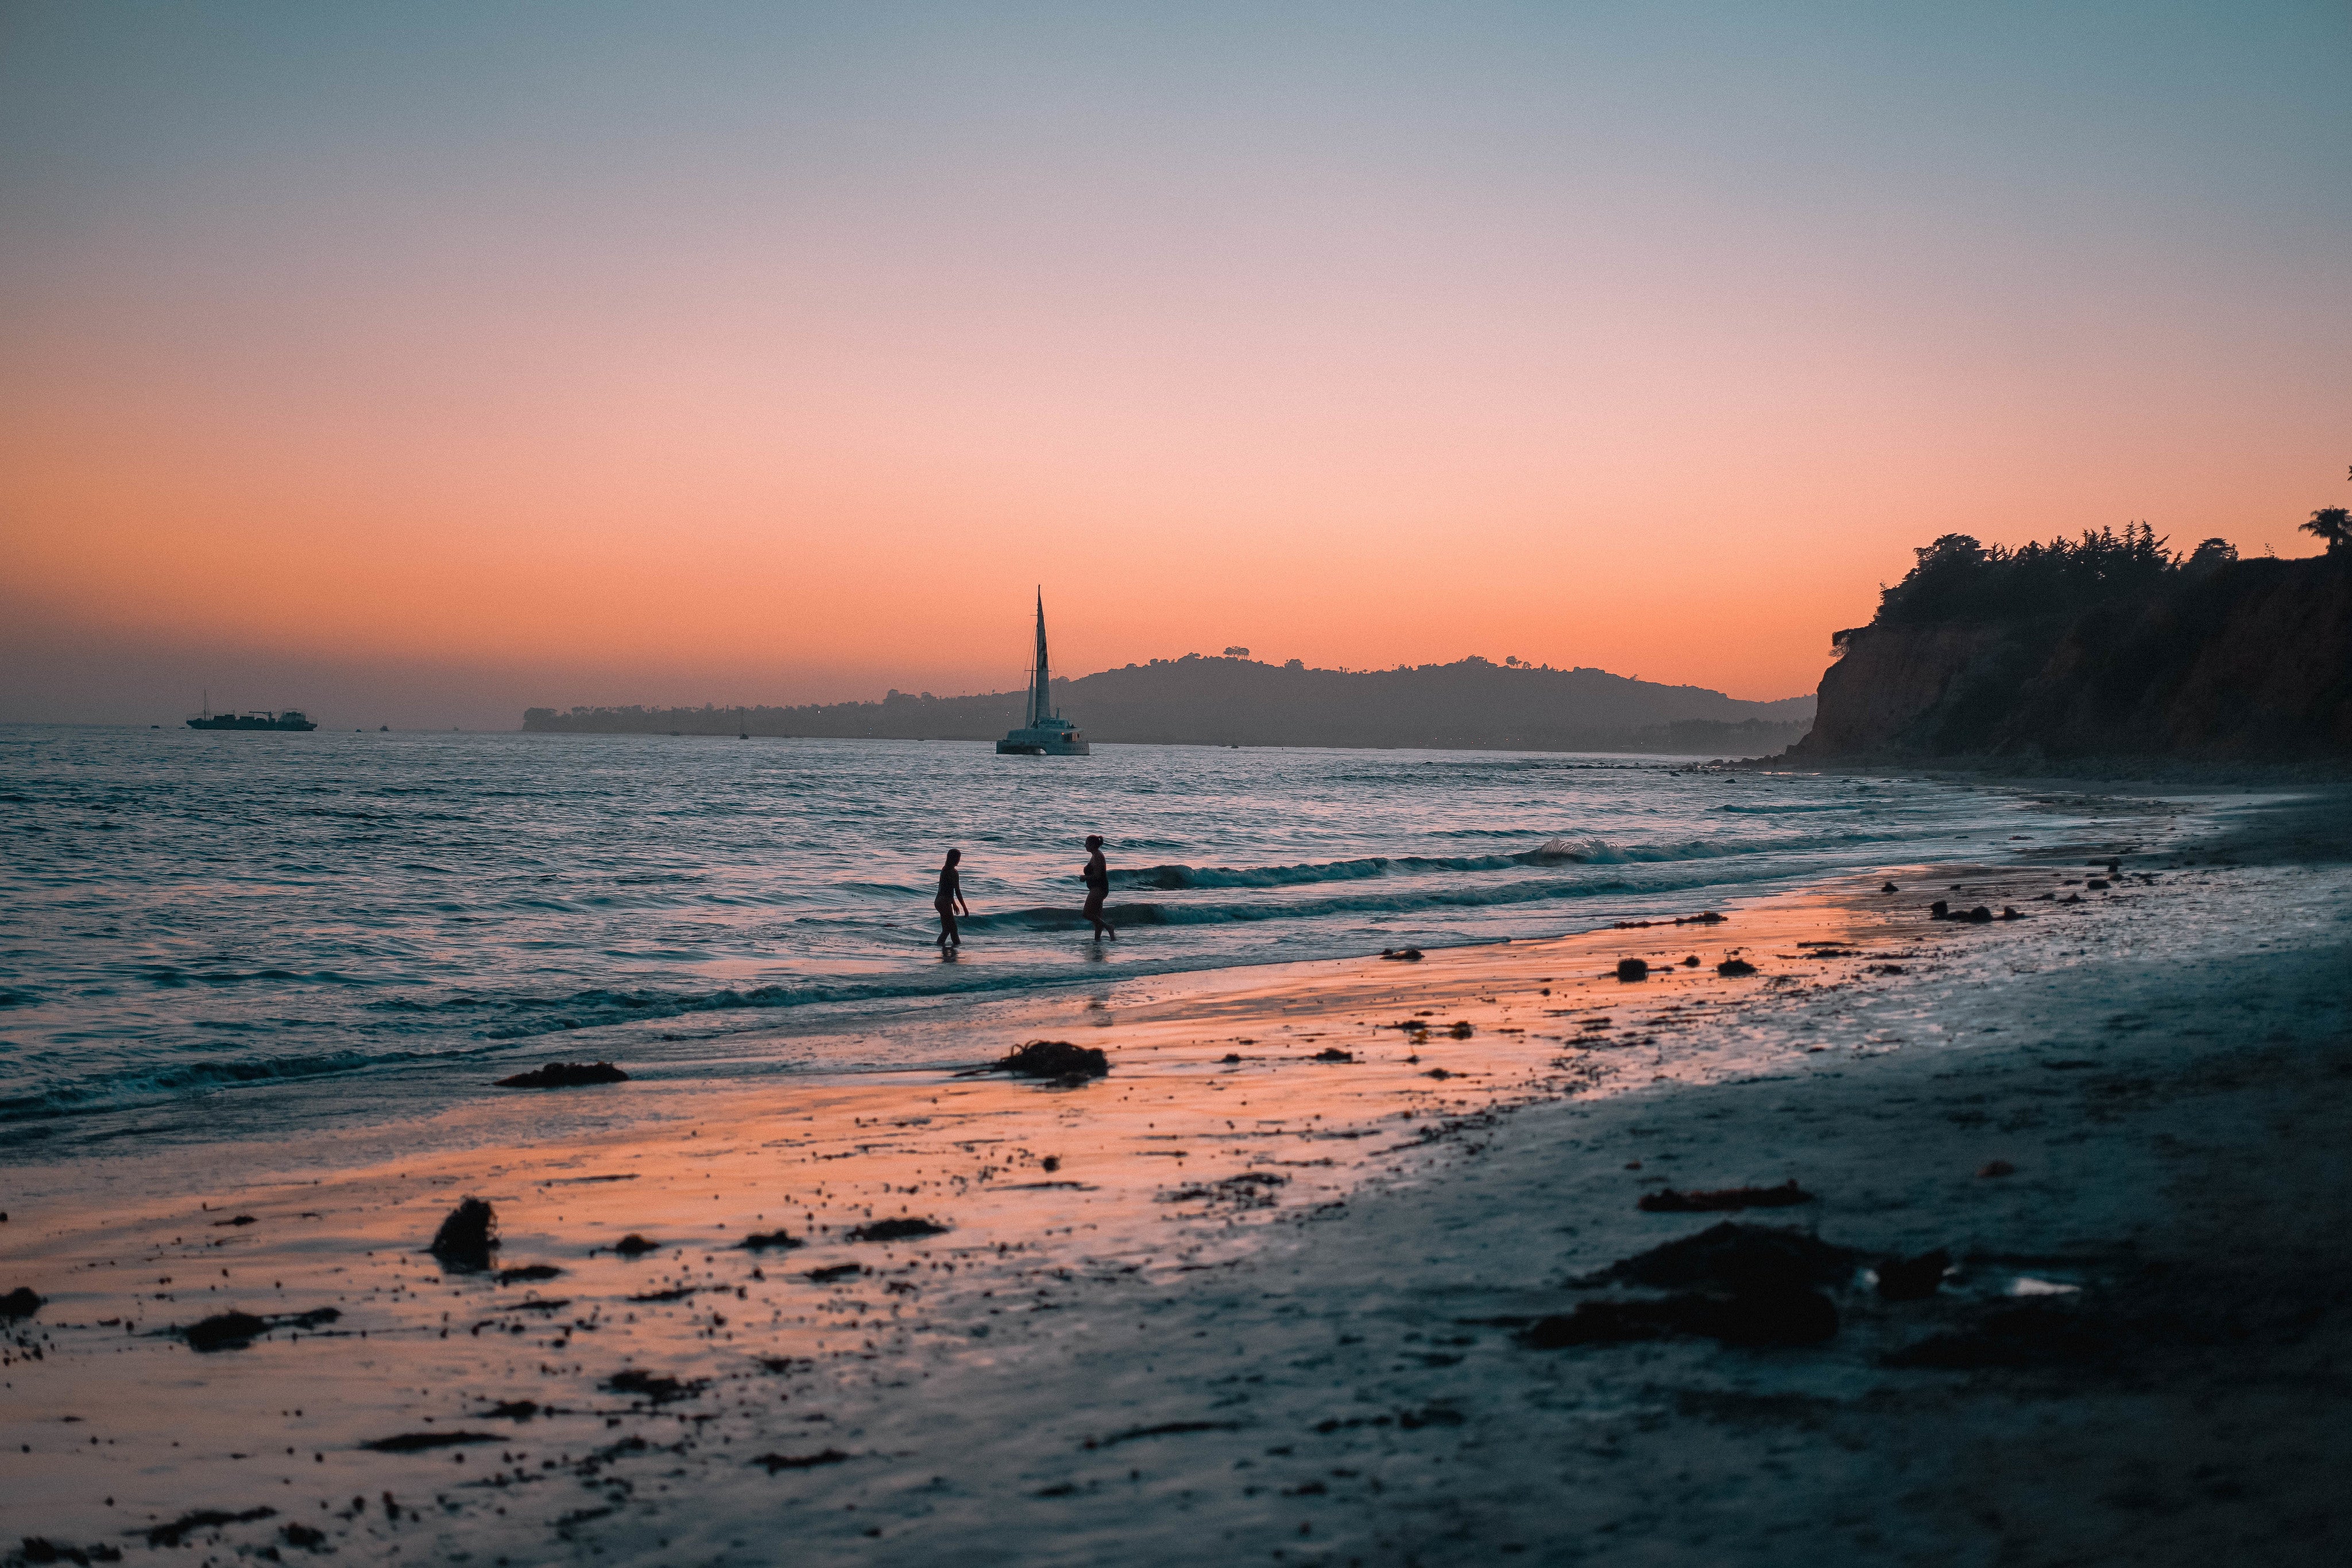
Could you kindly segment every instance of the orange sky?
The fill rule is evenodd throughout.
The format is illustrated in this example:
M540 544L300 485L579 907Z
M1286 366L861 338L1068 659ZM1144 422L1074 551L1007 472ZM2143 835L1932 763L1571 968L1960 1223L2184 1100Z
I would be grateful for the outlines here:
M0 196L26 218L0 250L0 601L27 656L0 695L0 717L136 716L193 701L204 664L269 674L219 702L333 707L352 671L436 668L452 723L508 703L800 701L1017 685L1031 586L1043 582L1065 672L1227 646L1349 668L1507 653L1774 698L1812 688L1832 629L1859 622L1917 544L1956 528L2003 542L2143 518L2171 538L2310 554L2294 524L2352 493L2345 110L2261 110L2352 28L2316 12L2262 40L2077 33L1948 36L1822 20L1737 38L1472 9L1457 29L1402 11L1312 27L1206 12L1168 27L944 12L890 34L840 12L800 28L722 5L676 32L592 7L557 48L519 16L421 6L395 24L257 7L238 34L165 6L136 47L69 6L34 14L0 68L0 142L24 150ZM157 651L103 691L89 648Z

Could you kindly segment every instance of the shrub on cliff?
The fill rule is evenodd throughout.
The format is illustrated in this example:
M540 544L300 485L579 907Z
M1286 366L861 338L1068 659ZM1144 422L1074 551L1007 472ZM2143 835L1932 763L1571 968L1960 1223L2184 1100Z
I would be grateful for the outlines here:
M2141 596L2166 584L2184 564L2145 523L2134 523L2118 534L2112 529L2085 530L2077 542L2062 538L2010 549L1984 545L1971 536L1950 533L1915 551L1916 563L1900 582L1884 590L1873 626L1957 622L2001 622L2079 613L2104 602Z

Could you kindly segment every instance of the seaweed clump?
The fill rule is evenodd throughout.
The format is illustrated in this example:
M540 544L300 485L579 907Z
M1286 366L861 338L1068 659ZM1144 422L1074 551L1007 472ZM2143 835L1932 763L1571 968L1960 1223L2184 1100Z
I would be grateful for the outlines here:
M1110 1063L1102 1049L1079 1047L1070 1042L1038 1040L1027 1042L992 1064L994 1069L1022 1076L1063 1080L1107 1077Z
M428 1250L446 1266L464 1272L488 1269L491 1250L499 1246L493 1207L485 1200L468 1196L444 1219Z

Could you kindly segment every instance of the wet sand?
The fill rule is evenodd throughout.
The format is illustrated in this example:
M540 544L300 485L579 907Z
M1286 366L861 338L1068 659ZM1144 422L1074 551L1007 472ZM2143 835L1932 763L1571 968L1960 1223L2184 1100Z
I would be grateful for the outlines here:
M2340 867L2141 865L2100 891L2083 864L1909 869L1728 909L1726 922L1127 983L974 1030L975 1065L1037 1036L1106 1049L1111 1073L1076 1087L935 1072L499 1092L404 1134L408 1158L357 1158L336 1142L179 1151L27 1170L5 1226L6 1275L47 1299L7 1345L4 1531L68 1545L485 1562L982 1562L1618 1560L2179 1560L2245 1541L2293 1562L2340 1546L2342 1268L2308 1243L2342 1220L2351 890ZM1643 1194L1796 1180L1812 1201L1733 1218L1810 1228L1873 1261L1946 1247L1958 1270L1929 1301L1882 1302L1864 1271L1835 1291L1837 1337L1810 1349L1742 1350L1696 1338L1536 1351L1520 1331L1583 1297L1569 1281L1723 1217L1643 1211ZM420 1250L462 1196L493 1203L503 1236L494 1271L452 1273ZM2016 905L2023 919L1977 926L1927 919L1927 899ZM231 1310L263 1319L243 1343L199 1351L184 1331ZM1885 1355L1942 1333L1966 1366L1889 1368ZM889 1219L930 1221L938 1234L856 1239ZM2001 1327L2021 1301L2075 1315Z

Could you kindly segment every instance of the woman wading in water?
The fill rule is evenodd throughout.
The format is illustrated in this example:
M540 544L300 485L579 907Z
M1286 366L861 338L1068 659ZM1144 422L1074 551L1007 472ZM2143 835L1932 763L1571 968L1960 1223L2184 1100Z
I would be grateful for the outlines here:
M1097 941L1107 936L1116 940L1117 933L1104 916L1104 904L1108 892L1108 868L1102 847L1105 841L1098 835L1088 835L1084 844L1090 854L1082 874L1087 890L1083 911L1092 926L1094 938Z
M961 891L960 873L957 868L961 858L960 849L950 849L940 870L935 906L941 923L941 932L934 944L943 948L961 946L956 916L959 904L965 917L970 917L971 912Z

